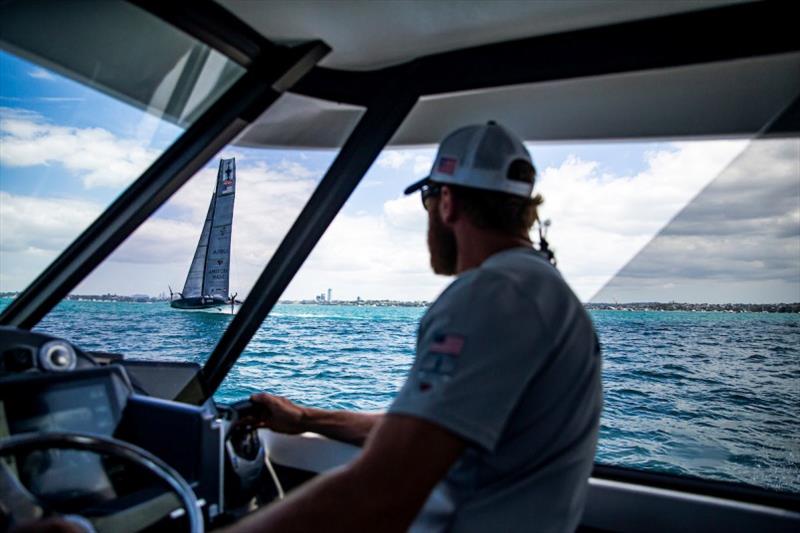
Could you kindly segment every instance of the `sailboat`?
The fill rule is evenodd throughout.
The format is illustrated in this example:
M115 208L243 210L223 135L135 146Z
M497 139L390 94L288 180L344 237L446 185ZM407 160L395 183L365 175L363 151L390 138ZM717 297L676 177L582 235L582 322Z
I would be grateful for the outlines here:
M241 303L235 299L236 295L229 296L229 287L231 235L236 179L235 158L221 159L215 186L201 233L182 291L174 294L170 288L170 305L174 308L184 310L199 310L215 312L235 313Z

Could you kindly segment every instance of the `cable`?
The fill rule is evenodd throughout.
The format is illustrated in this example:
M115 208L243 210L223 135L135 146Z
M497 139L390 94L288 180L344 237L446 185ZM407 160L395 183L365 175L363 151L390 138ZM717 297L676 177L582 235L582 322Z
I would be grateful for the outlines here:
M264 461L272 479L278 494L278 499L280 500L284 499L285 495L284 491L276 473L272 464L270 460L268 451L265 446L265 449Z

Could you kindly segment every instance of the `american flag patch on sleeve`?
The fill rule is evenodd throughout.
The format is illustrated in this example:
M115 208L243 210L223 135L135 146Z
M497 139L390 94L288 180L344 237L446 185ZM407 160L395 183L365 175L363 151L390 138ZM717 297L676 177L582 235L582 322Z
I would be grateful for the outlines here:
M449 334L437 336L429 347L429 352L449 355L454 356L458 356L461 352L463 348L465 340L463 336Z

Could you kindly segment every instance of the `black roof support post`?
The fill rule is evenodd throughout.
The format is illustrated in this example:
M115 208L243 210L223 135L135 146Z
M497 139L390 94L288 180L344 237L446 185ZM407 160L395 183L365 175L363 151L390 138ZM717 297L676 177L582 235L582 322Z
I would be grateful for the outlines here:
M201 374L206 399L215 392L294 276L369 168L415 104L418 95L403 90L406 74L397 77L396 83L386 83L386 91L377 91L374 105L370 105L271 259L255 283L248 296L224 333L205 365Z
M131 185L37 278L0 314L0 324L30 329L111 253L217 152L274 102L280 94L311 69L330 49L323 43L318 41L291 48L278 48L280 54L274 53L252 64L251 68L193 124Z
M224 7L211 0L174 1L152 0L127 0L220 52L248 69L258 57L265 57L274 52L277 46L231 13Z

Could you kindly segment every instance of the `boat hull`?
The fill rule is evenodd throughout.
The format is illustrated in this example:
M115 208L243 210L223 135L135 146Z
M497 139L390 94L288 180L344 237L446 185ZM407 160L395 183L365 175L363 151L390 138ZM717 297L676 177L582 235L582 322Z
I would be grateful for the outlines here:
M219 298L180 298L170 301L171 308L187 311L195 311L230 314L235 314L241 305L239 301L233 302Z

